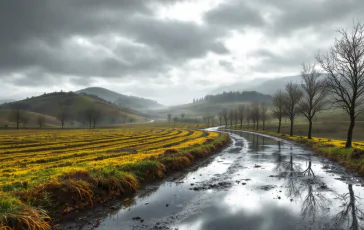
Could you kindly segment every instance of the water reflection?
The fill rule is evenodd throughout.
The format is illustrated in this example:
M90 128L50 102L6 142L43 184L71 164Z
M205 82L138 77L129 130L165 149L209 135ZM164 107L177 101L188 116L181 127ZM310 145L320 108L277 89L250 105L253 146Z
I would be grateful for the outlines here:
M340 199L343 203L340 208L342 210L338 213L336 215L333 219L334 227L344 227L344 229L356 230L363 229L364 229L363 221L364 219L364 214L361 208L363 207L357 207L357 202L355 202L361 198L357 196L354 193L353 186L352 184L348 184L348 188L349 192L341 195Z
M364 214L360 205L360 198L354 195L353 186L333 179L341 176L336 172L327 173L322 169L323 165L317 158L301 148L294 145L253 134L244 134L236 132L231 146L209 162L187 172L158 186L147 189L136 198L137 202L132 199L130 209L121 209L118 213L101 224L100 229L130 229L134 226L139 229L149 229L153 227L165 229L171 228L186 229L363 229ZM136 216L142 217L144 222L132 220ZM334 199L337 195L343 193L339 199ZM332 163L324 163L331 167ZM325 183L331 186L329 190Z
M307 192L302 202L301 213L304 218L310 218L314 221L316 221L316 215L319 213L323 213L329 206L331 202L329 199L322 195L320 191L313 192L313 186L321 184L322 187L325 187L318 176L317 178L312 168L312 162L310 157L307 163L307 168L303 171L301 173L302 178L301 183L301 190Z

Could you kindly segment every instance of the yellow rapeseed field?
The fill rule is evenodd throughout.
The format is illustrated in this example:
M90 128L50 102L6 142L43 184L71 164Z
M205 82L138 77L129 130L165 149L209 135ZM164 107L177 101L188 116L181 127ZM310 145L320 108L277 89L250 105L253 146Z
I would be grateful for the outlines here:
M9 214L1 213L6 207L14 206L18 207L14 212L36 213L40 222L34 222L32 229L39 229L39 226L48 226L44 221L48 218L45 211L38 208L53 209L59 208L65 212L69 212L71 204L66 199L58 200L57 196L68 195L73 198L73 205L79 207L89 205L107 194L117 194L122 195L129 191L135 191L143 179L161 176L168 169L176 169L187 166L196 158L210 153L228 141L228 137L219 133L197 130L195 126L176 127L143 125L138 125L134 127L87 130L62 130L58 129L50 130L4 130L0 131L0 225L9 224ZM24 221L14 218L14 214L10 228L18 229ZM54 207L54 202L63 207ZM25 226L29 228L29 223Z

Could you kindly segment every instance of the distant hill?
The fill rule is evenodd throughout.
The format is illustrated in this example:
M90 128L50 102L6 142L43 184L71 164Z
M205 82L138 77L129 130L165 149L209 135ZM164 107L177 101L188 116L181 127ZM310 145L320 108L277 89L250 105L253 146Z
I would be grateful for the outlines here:
M184 105L172 106L167 109L158 110L157 112L160 117L166 117L166 114L170 112L174 116L178 116L182 113L186 114L186 118L202 116L207 114L214 115L218 115L216 114L226 107L227 109L236 107L243 104L249 104L253 102L260 102L265 101L269 103L272 99L272 96L263 94L253 91L245 91L241 92L237 91L233 91L229 92L225 92L220 94L212 95L208 95L203 98L196 100L192 103L186 104Z
M265 80L260 79L245 83L240 83L232 85L217 88L210 93L220 93L228 91L255 91L260 93L272 95L279 89L284 89L285 84L291 81L295 83L299 83L301 82L301 78L300 74L295 76L290 76Z
M99 87L89 87L91 88L86 88L75 92L77 93L84 94L95 95L105 100L113 103L121 107L128 108L136 110L145 110L158 108L162 108L163 106L156 101L139 97L123 95L107 89Z
M270 101L272 98L272 96L263 94L255 91L241 91L243 92L235 91L231 91L229 92L224 92L220 94L212 95L207 95L199 102L212 103L221 103L242 102L247 102L266 101Z
M131 119L134 121L139 120L144 120L143 116L141 113L128 109L123 109L111 103L106 102L105 100L71 92L57 92L55 93L43 94L43 95L1 105L0 104L0 109L5 110L14 109L18 109L31 112L44 114L53 117L57 117L62 109L66 110L70 121L76 121L81 123L85 122L85 112L87 109L94 108L101 113L98 123L107 124L113 124L125 122Z

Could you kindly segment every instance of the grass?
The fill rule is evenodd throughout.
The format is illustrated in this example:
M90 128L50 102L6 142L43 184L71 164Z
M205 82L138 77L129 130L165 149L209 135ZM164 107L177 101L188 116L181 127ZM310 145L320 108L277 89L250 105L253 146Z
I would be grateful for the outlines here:
M144 184L151 180L164 177L167 173L185 168L193 163L196 159L207 156L225 145L229 140L229 135L198 130L201 126L175 123L169 125L163 124L149 124L126 126L122 128L89 130L0 130L0 137L0 226L6 226L11 229L50 229L49 215L54 219L63 214L71 213L77 210L93 206L115 197L125 196L134 192Z

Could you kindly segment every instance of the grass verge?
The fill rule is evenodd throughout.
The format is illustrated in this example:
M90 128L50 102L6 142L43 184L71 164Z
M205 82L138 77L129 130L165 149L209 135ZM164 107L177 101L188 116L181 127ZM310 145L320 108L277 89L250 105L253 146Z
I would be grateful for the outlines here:
M162 154L158 156L153 156L134 163L128 163L116 166L108 166L100 168L78 170L66 173L59 176L46 183L27 190L21 190L10 193L0 193L0 230L9 229L19 229L42 230L50 229L56 222L49 217L57 218L61 215L65 215L87 207L92 207L96 204L105 202L108 200L129 195L137 190L143 184L151 180L162 178L167 174L174 171L183 169L194 163L197 159L208 156L221 149L230 141L229 135L221 133L213 138L207 138L204 143L178 149L168 149Z
M353 148L345 148L345 140L336 140L328 138L317 138L307 139L307 137L299 136L289 136L289 135L270 132L259 130L244 130L247 131L254 132L264 134L281 138L286 140L293 141L297 143L302 144L310 149L318 155L326 157L331 160L338 163L348 169L353 171L357 173L361 176L364 176L364 142L353 142ZM241 130L238 128L233 128L231 129Z

